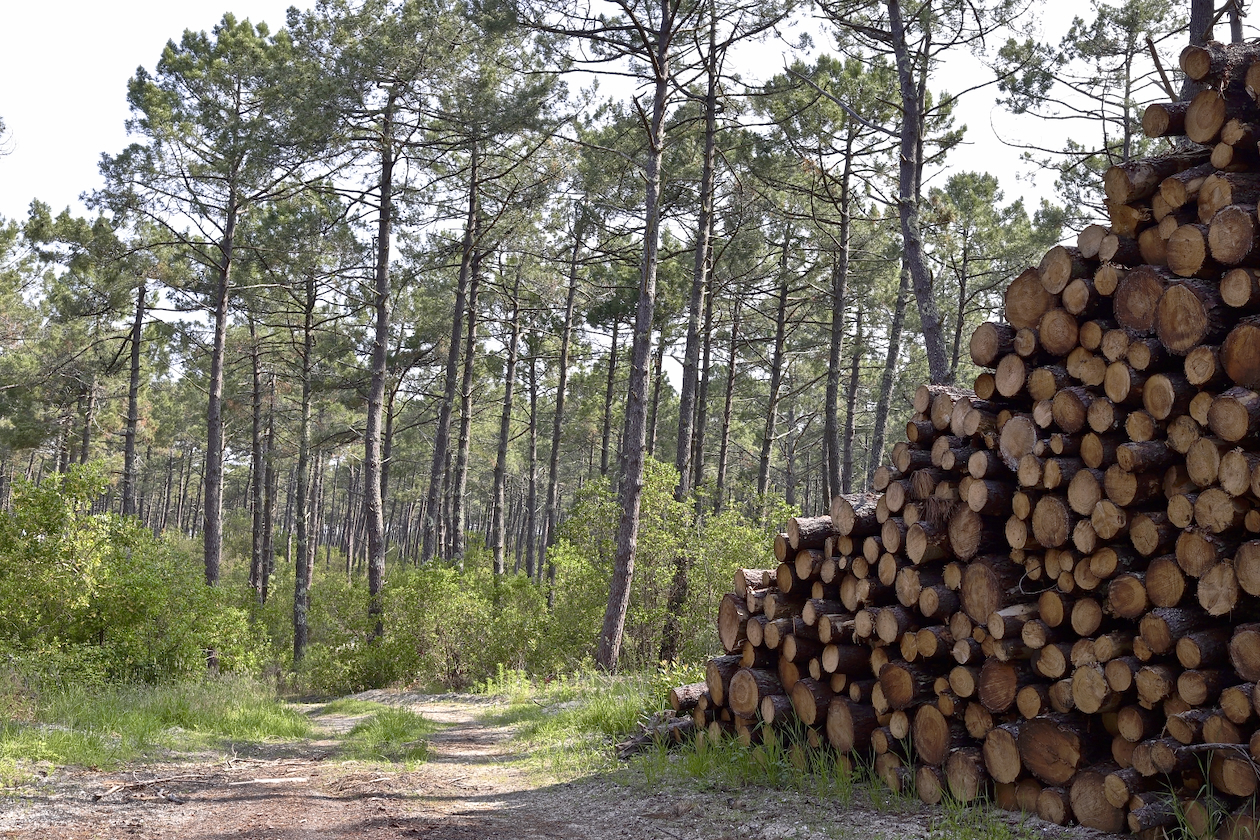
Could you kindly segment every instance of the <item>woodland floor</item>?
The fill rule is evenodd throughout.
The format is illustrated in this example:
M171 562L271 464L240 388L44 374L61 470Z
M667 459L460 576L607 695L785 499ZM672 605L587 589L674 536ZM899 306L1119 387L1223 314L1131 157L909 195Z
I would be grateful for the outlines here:
M338 757L341 739L363 716L320 715L320 705L307 708L319 732L312 740L206 754L182 754L112 772L69 767L43 771L37 781L0 797L0 837L26 840L122 838L141 840L452 840L570 838L597 840L760 840L832 838L987 838L995 835L987 830L961 832L941 825L938 813L901 803L894 807L849 806L770 789L702 790L697 783L665 788L649 785L634 768L559 784L541 777L522 762L521 746L512 740L513 728L485 724L482 715L496 707L491 699L459 695L439 696L373 691L356 698L406 706L443 726L430 740L430 760L410 772L396 765L344 761ZM1105 835L1000 815L1015 837L1081 840Z

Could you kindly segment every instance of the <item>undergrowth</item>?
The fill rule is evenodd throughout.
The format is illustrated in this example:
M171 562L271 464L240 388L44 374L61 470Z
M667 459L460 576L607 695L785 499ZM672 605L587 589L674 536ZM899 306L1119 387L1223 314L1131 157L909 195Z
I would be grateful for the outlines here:
M427 737L437 730L437 725L418 714L403 708L378 706L378 710L370 717L356 725L348 734L342 748L343 757L352 759L403 764L408 770L428 759L428 746Z
M11 780L10 773L20 773L17 762L38 762L108 768L133 760L149 758L162 751L208 748L228 743L257 742L303 738L310 734L310 724L303 715L282 703L269 689L238 678L158 686L100 686L88 689L70 684L30 693L22 715L0 722L0 783Z
M500 666L496 675L477 686L478 692L504 699L505 705L483 714L482 721L491 725L516 725L515 739L523 748L525 769L550 779L563 781L620 768L615 749L616 743L636 731L644 717L666 707L669 688L697 679L697 666L670 666L646 673L612 676L588 668L574 674L539 680Z

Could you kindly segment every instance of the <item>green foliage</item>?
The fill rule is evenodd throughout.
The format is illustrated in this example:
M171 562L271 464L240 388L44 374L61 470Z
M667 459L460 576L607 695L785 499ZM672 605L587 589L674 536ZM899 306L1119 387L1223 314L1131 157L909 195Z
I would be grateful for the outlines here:
M733 737L724 737L715 741L704 736L695 738L679 750L671 752L662 745L637 759L635 764L647 778L658 783L688 779L698 781L702 788L727 791L756 786L787 790L836 800L845 807L852 802L860 773L828 749L811 749L806 744L804 732L796 729L776 730L754 747L745 746Z
M156 750L202 748L228 740L235 742L301 738L310 735L310 724L303 715L280 702L270 690L256 683L234 678L161 686L114 685L110 686L51 685L42 675L24 675L10 670L9 677L22 687L23 714L0 723L0 762L18 760L107 767L151 754Z
M348 735L342 753L349 758L366 761L398 762L411 767L426 760L428 756L428 744L424 739L436 730L436 725L418 714L402 708L385 708L355 726Z
M668 688L677 685L682 672L664 669L660 672L613 677L588 668L577 673L544 680L531 679L522 672L500 670L497 675L479 686L484 692L506 697L508 706L486 714L482 720L497 725L518 724L516 739L525 747L527 769L551 779L568 780L592 773L611 770L618 765L614 748L615 743L634 731L645 709L661 709L665 704Z
M206 650L215 649L221 671L251 673L261 665L261 639L250 625L247 612L231 604L229 592L204 586L196 562L167 541L156 539L134 520L93 512L93 503L106 487L101 470L90 465L46 478L40 485L18 482L14 489L11 511L0 516L0 643L20 660L39 664L43 672L70 682L96 684L109 680L157 681L189 677L206 671Z

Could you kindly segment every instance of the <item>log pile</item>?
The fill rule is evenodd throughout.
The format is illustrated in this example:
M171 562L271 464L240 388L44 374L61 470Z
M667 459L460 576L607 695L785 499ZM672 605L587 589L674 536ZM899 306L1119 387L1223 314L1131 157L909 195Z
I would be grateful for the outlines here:
M799 518L775 541L776 568L741 570L719 608L719 635L727 654L709 661L705 684L691 687L675 708L713 736L728 731L749 742L789 721L804 727L811 743L874 757L874 769L891 788L913 788L925 802L939 802L945 790L964 802L986 793L1004 807L1032 812L1049 821L1156 836L1185 823L1196 836L1255 837L1260 831L1254 797L1260 784L1260 265L1260 129L1260 43L1187 48L1182 69L1207 87L1190 101L1150 107L1143 122L1148 136L1187 137L1175 153L1111 168L1104 179L1111 226L1092 225L1009 283L1003 320L978 327L969 348L982 372L971 390L942 386L919 387L905 438L875 475L874 494L835 498L828 516Z

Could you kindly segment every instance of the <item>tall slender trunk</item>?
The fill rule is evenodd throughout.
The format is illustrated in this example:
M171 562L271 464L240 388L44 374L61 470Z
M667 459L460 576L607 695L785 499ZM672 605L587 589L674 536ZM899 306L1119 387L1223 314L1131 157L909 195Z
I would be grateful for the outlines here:
M480 281L481 251L477 251L473 258L468 302L467 327L461 386L461 415L456 457L454 484L452 498L452 559L462 568L465 553L466 513L465 504L470 446L472 411L473 379L476 357L477 303Z
M842 443L842 467L840 483L840 493L847 494L852 493L852 482L854 471L854 436L856 421L857 394L860 383L860 364L863 348L862 332L863 322L863 307L859 297L855 318L855 335L851 355L851 363L848 390L846 401L846 415Z
M717 91L719 58L716 43L716 16L714 8L710 5L708 54L703 58L706 71L706 90L704 102L705 132L696 238L682 379L680 389L679 418L675 462L679 475L675 496L680 502L691 492L693 475L692 461L695 446L696 400L699 381L700 323L705 304L710 258L715 176Z
M829 495L835 493L843 486L841 460L842 447L838 414L844 335L844 311L847 305L850 243L851 232L850 189L856 129L850 120L850 127L846 135L845 155L840 187L840 228L832 275L832 313L825 403L826 475Z
M548 550L555 542L559 521L558 476L562 426L563 426L572 325L579 279L578 268L585 222L584 208L580 204L575 208L574 241L570 257L569 280L564 319L561 330L561 339L558 366L558 381L553 417L544 526L545 530L543 544Z
M705 443L708 421L708 397L711 378L711 362L714 310L712 272L709 272L705 300L705 310L702 334L702 354L701 375L698 388L695 427L692 456L693 474L693 488L700 488L705 482ZM697 512L701 503L697 498Z
M741 299L737 296L734 301L728 348L728 360L726 377L719 457L715 482L714 501L714 513L720 513L723 507L728 463L733 412L733 399L736 369L741 305Z
M967 257L966 246L964 246L963 257L964 270L959 273L958 281L959 285L957 299L957 315L954 325L950 364L950 380L955 380L961 354L961 342L964 329L965 311L968 290L966 264L967 266Z
M221 255L216 288L213 339L207 405L207 440L204 475L204 524L203 541L206 584L216 586L220 576L222 545L223 456L224 447L222 408L231 266L233 259L234 240L238 211L234 189L229 195L224 234L219 250Z
M310 603L310 589L314 551L311 528L312 522L310 493L311 487L310 457L311 453L312 377L314 346L314 317L316 302L314 275L307 275L301 358L301 400L298 436L298 460L295 473L296 487L294 511L296 536L296 552L293 615L294 637L293 657L296 665L304 658L309 639L308 615Z
M611 418L618 346L617 347L619 321L614 319L612 326L604 402L601 444L600 471L602 475L607 475L609 468L611 429Z
M274 570L275 560L274 534L275 530L275 513L278 478L275 461L275 375L273 371L269 392L269 404L265 439L263 519L263 543L260 588L259 593L260 603L265 604L269 594L270 579Z
M901 352L901 341L911 284L908 269L903 265L901 270L899 290L892 321L889 330L889 341L884 370L882 374L873 427L872 443L868 455L866 485L869 486L872 480L874 467L882 460L887 421L892 395L894 378Z
M648 456L654 456L658 428L659 407L662 385L664 379L663 366L664 346L665 336L662 330L653 361L653 380L652 393L649 413L646 451Z
M251 428L251 557L248 581L251 588L255 590L255 597L261 604L262 598L263 530L263 488L265 480L263 462L263 430L261 350L256 321L251 314L248 319L251 343L251 395L252 399Z
M769 489L769 476L773 443L775 438L785 352L788 302L790 289L790 279L788 271L788 257L791 245L791 227L785 233L780 265L780 281L776 311L776 330L771 366L770 391L766 407L767 415L763 429L760 454L757 493L763 498Z
M500 421L499 440L494 472L493 507L490 543L493 550L493 571L497 578L505 574L505 538L504 518L506 467L510 437L514 390L519 341L520 319L519 293L520 287L520 272L518 268L512 292L508 356L504 379L504 400Z
M626 408L626 418L621 460L622 511L618 529L610 592L595 660L604 671L615 671L620 652L636 559L644 467L644 448L646 437L648 367L654 318L659 244L661 165L664 148L666 108L671 79L669 62L674 11L669 0L660 0L660 29L657 33L654 57L655 86L651 116L648 125L648 155L646 167L644 245Z
M784 452L785 464L784 485L785 491L784 495L785 501L789 506L795 507L797 503L797 493L796 462L795 464L797 438L792 434L796 423L796 405L789 400L786 419L788 432L785 436Z
M527 523L526 540L526 566L528 573L541 579L542 567L537 554L537 469L538 465L537 450L537 430L538 426L537 405L538 399L537 354L531 346L528 372L529 394L528 479L526 510Z
M903 242L903 261L910 275L918 308L930 378L933 383L950 382L942 319L933 293L932 278L924 258L919 219L919 194L918 186L922 163L921 153L923 104L919 86L916 82L900 8L900 0L884 0L889 16L890 41L896 60L903 116L900 137L900 151L898 165L899 213Z
M364 438L363 494L368 554L368 598L369 638L373 640L383 635L383 607L382 594L385 559L384 493L382 479L382 433L384 400L388 373L390 298L389 274L395 156L393 144L393 114L395 94L392 89L384 109L381 137L380 175L378 183L379 201L373 293L374 323Z
M456 393L459 357L465 301L478 239L479 203L478 195L479 163L475 144L470 164L468 206L449 345L447 354L443 395L434 436L434 445L425 516L421 562L430 562L443 542L443 485L448 465L450 422Z
M96 376L94 374L86 389L86 402L83 425L80 442L79 463L86 464L88 459L91 440L91 432L95 417L97 384Z

